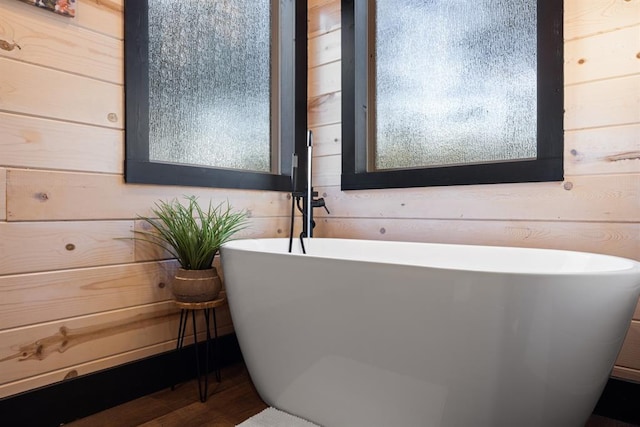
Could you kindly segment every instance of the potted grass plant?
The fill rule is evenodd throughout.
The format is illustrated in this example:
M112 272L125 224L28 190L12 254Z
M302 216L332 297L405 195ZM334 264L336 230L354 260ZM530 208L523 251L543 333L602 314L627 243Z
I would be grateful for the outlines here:
M234 234L247 227L248 217L246 211L235 211L227 201L214 206L210 201L206 210L200 206L195 196L185 196L186 203L181 203L176 199L169 201L158 201L152 209L153 217L138 216L151 226L149 230L136 230L134 239L151 243L168 251L179 262L180 266L172 283L172 290L175 300L182 302L200 302L213 300L217 297L222 285L213 261L222 244L230 240Z

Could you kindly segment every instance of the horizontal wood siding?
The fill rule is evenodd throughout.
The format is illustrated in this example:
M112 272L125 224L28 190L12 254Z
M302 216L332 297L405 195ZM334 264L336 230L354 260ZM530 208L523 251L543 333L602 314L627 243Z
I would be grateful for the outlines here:
M3 296L0 306L0 330L35 324L53 320L90 314L100 310L116 310L128 306L144 305L171 299L170 284L177 265L175 261L167 261L112 265L65 270L0 276L0 292Z
M106 173L123 174L124 160L124 130L113 129L12 114L0 113L0 166L8 166L18 168L97 172Z
M6 220L6 169L0 167L0 221Z
M96 219L104 218L115 219L133 218L137 215L151 215L151 209L157 200L182 199L185 193L194 195L205 201L210 199L214 203L224 203L228 199L234 208L248 210L252 216L261 217L267 216L276 217L285 212L288 204L285 193L248 190L240 190L193 188L187 190L183 187L175 186L160 186L125 183L123 175L46 171L37 171L21 169L10 169L7 174L7 221L60 220Z
M341 122L341 102L342 104L341 92L335 92L316 96L310 94L310 98L308 101L308 119L309 127L314 128L322 126L337 124Z
M308 47L309 51L308 53L309 57L308 64L310 68L310 74L314 67L336 61L340 61L341 57L341 33L339 30L328 33L323 37L317 37L309 39Z
M324 237L344 237L383 240L464 244L544 248L582 251L620 256L629 258L637 254L637 249L640 244L640 223L608 223L604 225L588 222L506 221L454 220L419 218L368 218L365 222L358 218L339 218L327 217L318 221L318 234Z
M78 26L89 30L95 32L104 34L120 40L124 39L123 13L124 7L124 0L79 0L76 7L77 13L75 19Z
M566 249L616 255L640 260L640 80L640 2L616 0L564 0L565 157L563 182L482 185L359 191L341 191L341 68L340 29L335 20L340 6L340 0L310 2L309 45L310 53L308 115L317 143L314 152L314 185L325 199L331 214L318 210L317 236ZM640 341L638 334L639 306L613 375L628 379L640 380Z
M0 259L0 274L12 274L21 273L125 263L134 261L133 242L119 239L130 237L133 229L133 220L129 221L64 221L0 223L0 251L3 255Z
M640 99L637 95L637 89L640 85L640 73L632 76L618 77L581 84L565 86L565 114L564 118L566 130L588 129L601 127L634 124L640 123Z
M609 78L614 75L624 76L640 73L640 62L637 57L638 51L637 41L640 37L640 26L636 25L618 31L608 32L590 37L571 40L565 43L564 62L565 84L568 85Z
M0 49L0 295L0 398L171 350L176 346L178 312L171 301L170 282L176 263L167 254L130 239L135 228L141 226L138 215L150 215L154 202L195 194L203 203L228 201L235 208L248 210L250 217L249 228L241 232L238 237L272 237L288 235L290 205L285 193L130 184L124 183L124 123L123 0L77 0L77 17L65 18L14 0L0 0L0 40L21 47L8 50ZM219 334L234 332L227 305L217 309Z
M638 26L638 18L640 15L640 5L637 1L615 0L564 0L564 37L566 41L597 35L603 33L612 32L629 27Z
M123 86L40 66L2 57L0 63L0 110L66 121L123 129L124 123L124 95Z
M322 183L315 181L330 207L331 215L319 209L317 216L435 218L506 220L519 219L536 220L622 222L640 222L640 174L616 175L590 175L569 177L562 182L528 183L509 185L485 185L461 186L452 191L452 187L432 187L423 189L371 190L342 192L339 188L339 164L337 156L315 159L316 169L325 168L318 172L318 178L322 178ZM335 170L335 174L326 173L327 168Z
M604 174L625 174L640 173L640 125L633 124L610 127L565 132L564 160L565 172L568 176Z
M340 29L341 25L341 11L340 2L335 0L319 1L313 1L314 0L308 2L308 28L309 40L335 30Z

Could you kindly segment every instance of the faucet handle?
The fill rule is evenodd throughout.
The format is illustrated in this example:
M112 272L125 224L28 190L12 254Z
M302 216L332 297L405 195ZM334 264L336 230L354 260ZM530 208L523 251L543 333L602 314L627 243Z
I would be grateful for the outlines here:
M314 199L312 202L312 207L314 208L319 207L323 207L327 213L328 214L330 214L330 212L326 205L324 198L320 198L318 199Z

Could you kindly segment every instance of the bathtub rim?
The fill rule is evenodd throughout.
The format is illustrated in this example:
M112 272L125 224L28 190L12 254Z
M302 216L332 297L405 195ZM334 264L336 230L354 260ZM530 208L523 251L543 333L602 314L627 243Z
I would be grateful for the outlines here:
M222 258L225 249L237 250L237 251L308 258L313 259L326 259L336 261L346 261L367 264L390 265L399 265L445 271L461 271L474 273L523 275L540 277L553 276L607 276L640 274L640 261L620 256L592 252L561 249L525 247L498 245L480 245L461 243L421 242L394 240L357 239L333 237L314 237L311 241L346 241L363 244L371 242L378 243L436 246L441 246L450 248L459 247L470 247L477 251L482 248L504 250L513 250L520 253L532 252L536 253L572 255L595 257L599 259L610 260L616 263L629 265L627 268L593 270L583 271L574 270L562 271L524 271L515 269L495 270L487 268L469 268L461 266L446 266L419 264L397 260L389 261L372 260L353 258L345 258L328 254L306 254L295 252L295 246L297 239L294 239L294 252L288 253L288 238L274 237L265 238L240 238L229 241L222 245L220 252ZM283 242L285 250L266 250L257 246L251 247L252 242L265 242L270 243Z

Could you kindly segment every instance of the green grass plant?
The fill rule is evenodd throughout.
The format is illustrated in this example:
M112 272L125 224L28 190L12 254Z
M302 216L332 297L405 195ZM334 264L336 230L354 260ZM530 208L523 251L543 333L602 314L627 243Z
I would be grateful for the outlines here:
M136 230L134 239L144 241L162 247L177 259L183 269L192 270L202 270L211 268L214 259L222 244L232 239L234 234L248 226L248 215L246 211L235 211L227 201L214 206L210 201L206 210L201 207L195 196L185 196L187 203L183 204L176 199L169 201L158 201L152 209L153 217L138 216L153 228L149 231Z

